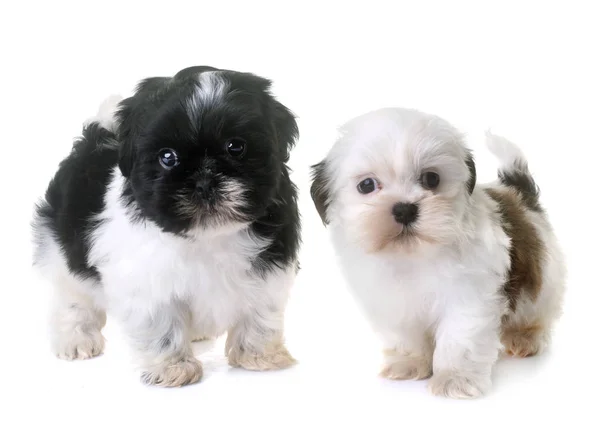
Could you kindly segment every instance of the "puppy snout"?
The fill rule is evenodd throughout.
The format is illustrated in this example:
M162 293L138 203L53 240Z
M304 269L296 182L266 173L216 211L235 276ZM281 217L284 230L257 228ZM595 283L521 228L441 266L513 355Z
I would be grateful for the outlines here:
M417 219L419 210L418 205L413 203L404 203L400 202L395 204L392 209L392 213L394 217L397 222L406 225L413 223Z
M214 186L214 184L211 178L209 178L203 177L205 178L201 178L196 181L196 192L204 198L206 199L210 197L212 193Z

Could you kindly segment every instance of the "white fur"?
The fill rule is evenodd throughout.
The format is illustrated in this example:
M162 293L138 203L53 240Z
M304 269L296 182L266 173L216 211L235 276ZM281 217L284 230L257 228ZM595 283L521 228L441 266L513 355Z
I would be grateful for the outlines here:
M386 362L382 374L393 379L425 378L433 372L429 385L433 393L460 398L477 396L487 391L491 384L491 371L500 350L501 317L508 312L506 299L500 292L510 265L509 249L511 241L503 230L496 211L497 205L480 185L469 195L465 187L469 175L464 160L466 150L460 133L442 119L413 110L399 109L381 109L356 118L341 128L341 136L325 160L325 176L329 198L327 213L334 247L338 255L341 269L355 297L373 328L380 336L386 350ZM537 214L531 217L543 235L542 239L549 251L544 272L544 288L536 303L521 302L515 314L517 320L543 315L549 323L559 314L564 273L559 248L544 218ZM368 240L373 236L380 219L393 219L390 206L395 202L418 202L421 206L421 218L417 221L416 232L434 235L433 242L419 240L411 246L391 243L380 250L370 249ZM420 171L434 168L441 176L441 183L435 195L424 189L418 181ZM513 162L521 157L519 149L510 145L497 145L504 140L496 137L494 152L503 151L501 159ZM381 186L376 192L365 195L359 193L355 186L366 177L374 177Z
M252 270L250 261L269 244L269 240L256 238L246 225L238 225L191 233L187 239L163 232L151 222L132 222L129 212L120 199L124 178L116 167L105 198L106 208L97 217L99 226L89 235L93 245L89 257L89 264L97 267L102 276L102 286L75 278L67 269L63 255L51 237L45 237L51 251L43 253L44 261L37 265L50 274L60 301L55 302L52 327L54 351L61 357L82 358L93 355L91 344L101 342L93 351L102 352L100 329L104 326L105 309L120 321L129 337L148 381L154 383L166 377L183 378L185 383L194 381L201 369L191 354L191 340L214 337L233 331L229 354L251 354L259 356L274 344L282 343L283 313L295 274L295 267L270 272L263 277ZM86 343L90 344L89 350L74 356L68 352ZM182 365L174 377L172 365ZM160 343L167 338L169 345Z
M34 258L35 268L42 277L51 281L54 287L49 322L51 350L60 358L67 359L81 359L90 358L103 352L104 344L104 339L101 334L101 330L106 322L105 303L103 292L93 281L83 280L70 272L66 264L64 255L53 237L45 227L41 226L36 229L36 234L42 242L38 243L44 248L38 248Z
M505 138L495 134L494 135L489 129L486 133L486 144L491 152L497 157L500 162L501 169L509 169L514 167L527 169L527 162L523 153L519 147Z
M84 122L84 127L88 125L93 122L97 122L104 128L112 132L115 132L117 128L117 121L115 118L115 114L118 110L119 104L123 99L123 97L115 94L108 97L103 101L99 107L95 116L91 117Z
M408 256L380 254L365 254L363 249L345 236L345 224L332 222L332 239L341 261L342 269L351 289L374 329L381 337L385 348L398 351L400 355L415 354L419 357L432 354L429 337L434 336L436 347L432 359L434 373L458 369L469 377L481 392L489 388L491 368L501 347L498 336L501 315L505 312L505 302L498 292L504 281L504 272L510 264L506 248L510 242L500 227L490 224L491 212L494 206L478 188L474 193L483 204L473 211L472 222L481 227L480 240L463 244L458 247L450 245Z
M213 106L225 95L227 88L227 83L226 79L222 77L221 72L217 71L208 71L200 74L198 78L200 85L193 95L188 101L188 105L187 109L190 116L190 122L200 122L201 120L199 114L203 113L204 109Z

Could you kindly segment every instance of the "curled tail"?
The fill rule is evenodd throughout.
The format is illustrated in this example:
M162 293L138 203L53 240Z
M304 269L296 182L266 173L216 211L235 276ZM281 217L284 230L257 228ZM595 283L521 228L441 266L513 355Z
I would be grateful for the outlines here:
M87 127L90 123L96 122L105 129L114 133L117 125L115 114L118 110L120 103L123 98L119 95L111 95L104 100L100 105L95 116L91 117L84 122L84 127Z
M502 185L513 188L520 193L527 207L535 211L542 211L539 200L540 192L538 187L528 168L527 160L519 147L503 137L493 134L487 130L486 135L488 148L498 159L501 162L498 170L498 177Z

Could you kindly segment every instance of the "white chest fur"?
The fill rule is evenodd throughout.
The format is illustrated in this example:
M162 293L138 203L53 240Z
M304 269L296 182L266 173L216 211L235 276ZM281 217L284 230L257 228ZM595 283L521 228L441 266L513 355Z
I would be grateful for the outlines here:
M99 218L101 222L97 229L91 234L93 242L89 262L100 270L108 307L118 314L121 308L131 310L146 308L164 303L180 302L190 308L196 331L209 337L223 333L233 324L245 307L251 307L255 292L262 280L251 273L251 261L267 245L267 241L255 238L247 228L241 227L210 233L203 232L186 239L163 232L151 222L132 222L120 198L123 179L117 171L114 177L106 196L106 208ZM121 304L124 298L129 304Z
M502 303L498 293L504 281L504 275L509 263L508 251L498 245L508 245L508 240L500 228L491 227L481 242L464 244L464 251L459 251L454 247L444 247L409 256L389 254L367 254L358 246L348 242L344 234L343 226L332 225L332 240L340 262L340 267L355 298L373 327L384 339L408 324L417 324L423 329L433 329L449 310L462 310L467 316L473 304L486 304L497 309L489 312L500 312Z

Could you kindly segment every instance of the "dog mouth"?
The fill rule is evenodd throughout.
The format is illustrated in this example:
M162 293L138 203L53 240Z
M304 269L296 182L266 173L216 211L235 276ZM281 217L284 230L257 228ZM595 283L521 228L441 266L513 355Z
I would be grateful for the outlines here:
M416 229L413 224L398 224L399 227L395 234L393 238L396 239L400 240L413 237L418 236L418 233Z
M191 220L193 226L199 226L203 227L214 226L220 226L235 222L244 222L248 220L245 211L244 213L246 203L243 189L233 189L226 184L223 186L217 186L209 191L196 190L183 190L177 193L175 197L175 210L180 217Z
M411 245L418 241L418 234L414 227L409 225L399 225L395 225L397 226L393 230L386 233L380 232L380 235L372 239L371 248L372 251L379 251L383 250L387 247L394 246L404 246Z
M207 214L214 214L218 213L222 200L218 194L213 192L211 193L199 193L195 191L190 194L189 198L189 202L191 207L195 207L199 212L203 212Z
M435 244L439 242L439 241L418 230L414 225L403 225L403 226L394 238L395 242L402 245L407 244L422 243L431 244Z
M178 214L183 217L199 214L205 214L209 215L218 214L220 207L220 202L217 195L211 194L210 196L198 194L197 192L181 191L174 196L175 204L176 204L175 208Z
M400 228L395 233L390 242L402 245L413 245L416 243L422 243L433 244L437 243L437 240L418 230L417 225L411 224L406 225L402 224Z

